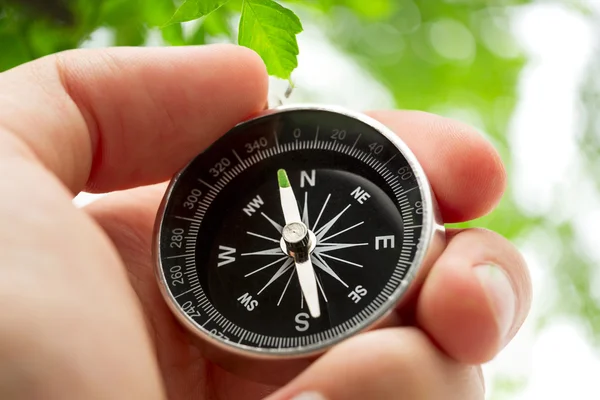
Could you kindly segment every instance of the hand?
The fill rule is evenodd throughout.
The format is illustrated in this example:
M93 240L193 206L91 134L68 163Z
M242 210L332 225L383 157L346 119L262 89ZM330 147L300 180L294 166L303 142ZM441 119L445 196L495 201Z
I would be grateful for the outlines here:
M259 385L231 375L202 358L163 301L154 278L151 245L155 215L165 188L163 182L215 139L237 123L263 108L267 97L267 77L261 61L253 52L239 47L218 45L202 47L154 48L124 48L71 51L48 57L0 74L0 310L0 399L17 399L257 399L275 391L270 400L286 400L305 391L317 392L329 400L348 399L483 399L483 385L478 364L491 359L511 339L524 320L530 305L530 281L522 258L511 244L493 232L475 229L449 231L448 246L423 283L412 308L397 316L417 327L394 327L356 336L328 352L292 382L280 389ZM437 195L445 222L465 221L488 213L500 198L505 184L504 170L496 152L480 135L464 125L427 113L386 111L370 113L400 134L421 161ZM93 192L123 191L110 194L82 210L72 206L72 195L84 189Z

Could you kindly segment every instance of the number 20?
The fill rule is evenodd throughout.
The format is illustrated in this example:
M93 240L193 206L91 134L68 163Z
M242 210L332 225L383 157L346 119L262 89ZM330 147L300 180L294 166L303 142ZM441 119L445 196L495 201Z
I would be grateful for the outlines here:
M336 140L343 140L346 138L347 132L344 130L333 129L333 134L331 135L331 139Z

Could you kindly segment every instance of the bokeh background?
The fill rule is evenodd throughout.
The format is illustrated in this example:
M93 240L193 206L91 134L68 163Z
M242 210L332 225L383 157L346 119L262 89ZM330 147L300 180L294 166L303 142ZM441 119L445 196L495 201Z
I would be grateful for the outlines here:
M532 313L513 343L484 368L488 389L488 399L561 399L596 400L600 398L600 274L600 133L600 1L456 0L298 0L281 2L299 15L305 30L298 37L300 50L299 65L291 77L295 87L289 99L283 98L289 82L272 78L272 101L333 103L355 109L392 108L418 109L442 114L474 125L497 146L508 168L510 185L499 207L492 214L464 225L481 226L500 232L519 246L529 262L535 289ZM234 0L205 19L159 28L171 16L179 1L173 0L0 0L0 71L53 52L80 47L185 45L236 41L240 1ZM94 197L83 193L74 200L78 205L93 201Z

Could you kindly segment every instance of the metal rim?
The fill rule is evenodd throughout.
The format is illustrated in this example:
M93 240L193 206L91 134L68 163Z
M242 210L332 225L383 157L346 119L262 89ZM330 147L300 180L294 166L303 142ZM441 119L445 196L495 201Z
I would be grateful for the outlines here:
M418 160L411 150L397 134L380 122L366 115L337 106L310 104L283 105L265 110L257 115L235 125L233 129L250 122L270 117L275 114L300 111L321 111L335 113L356 119L375 129L393 144L405 158L415 173L422 199L426 205L423 209L423 225L420 240L421 245L417 250L412 263L402 282L389 297L385 304L355 327L332 340L302 347L282 349L262 349L219 340L201 327L183 311L168 288L164 274L160 257L160 234L164 220L166 207L179 180L198 156L209 150L211 145L194 158L172 178L159 207L154 227L153 242L153 254L155 274L164 300L177 319L196 337L204 342L233 354L256 359L268 359L273 360L311 357L322 353L336 344L355 335L368 330L386 318L403 298L418 274L431 246L433 237L436 231L445 229L438 222L437 205L428 179Z

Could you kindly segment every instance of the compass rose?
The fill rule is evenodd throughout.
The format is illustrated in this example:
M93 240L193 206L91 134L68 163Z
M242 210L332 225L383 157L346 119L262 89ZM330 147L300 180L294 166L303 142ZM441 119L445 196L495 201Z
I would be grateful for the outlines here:
M320 317L320 310L317 286L325 302L329 302L320 279L315 273L314 266L332 277L348 289L348 284L339 276L329 264L326 259L335 260L353 267L364 268L361 264L336 256L329 254L334 251L361 246L368 246L367 242L357 243L343 243L329 241L363 224L364 220L346 227L334 233L329 234L333 227L351 206L350 203L324 224L318 225L331 197L331 193L328 194L314 223L310 224L309 215L308 192L304 192L304 200L301 217L296 198L285 170L281 169L278 172L278 182L280 191L281 205L286 225L282 226L263 212L261 214L277 231L281 236L280 240L269 236L249 231L245 232L249 235L280 244L280 246L249 253L242 253L242 256L283 256L247 274L247 277L270 267L279 267L258 293L258 295L279 279L284 279L288 275L286 283L277 304L280 304L294 275L298 277L302 291L302 301L306 299L311 316L315 318Z

